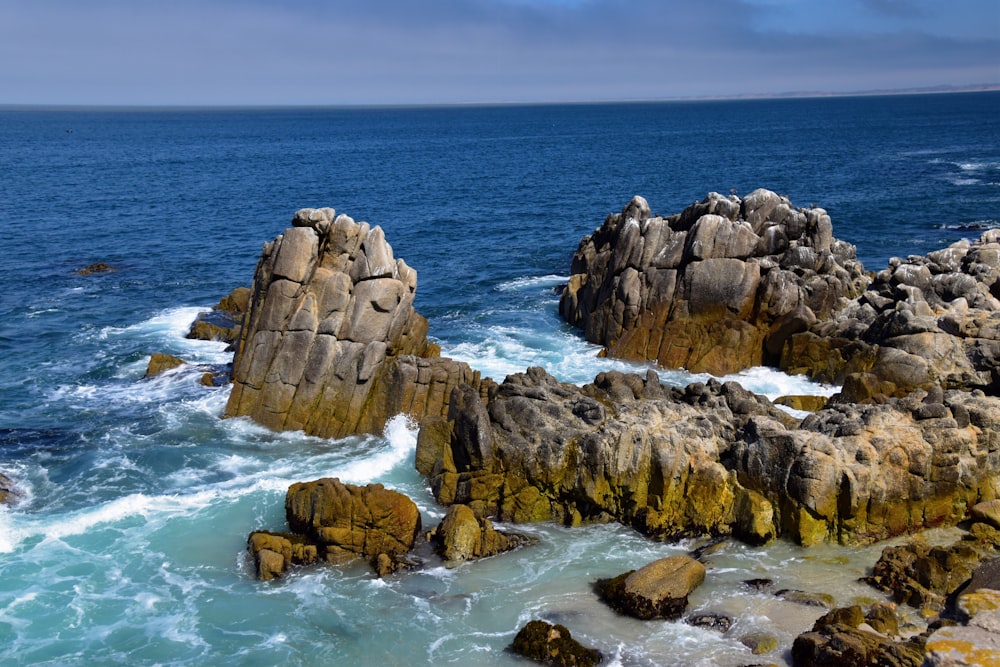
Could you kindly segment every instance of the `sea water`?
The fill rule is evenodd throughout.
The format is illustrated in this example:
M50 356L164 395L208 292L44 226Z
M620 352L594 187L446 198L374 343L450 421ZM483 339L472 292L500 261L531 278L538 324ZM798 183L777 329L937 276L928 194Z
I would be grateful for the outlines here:
M666 621L641 622L619 617L596 600L592 582L704 544L699 540L657 544L618 524L570 528L549 524L504 527L536 536L534 546L450 569L424 550L425 568L379 580L366 565L302 568L281 581L261 583L251 577L243 547L249 530L284 528L283 496L290 483L331 475L353 483L381 482L414 498L429 529L444 515L413 466L416 431L402 416L391 420L384 434L332 440L268 431L244 419L219 419L230 389L200 385L201 374L231 361L224 344L184 338L192 318L237 285L248 285L262 244L283 230L299 206L328 206L383 227L396 252L420 273L416 304L444 352L496 379L538 364L566 382L584 383L606 368L645 371L645 367L604 358L557 317L558 292L578 240L640 193L658 213L670 214L708 193L770 187L800 204L827 207L837 236L856 244L867 269L878 270L894 255L922 254L1000 224L1000 94L908 97L613 105L388 109L162 110L0 109L0 228L5 232L0 277L0 471L16 480L21 497L0 513L0 661L13 665L518 664L505 649L523 623L536 617L560 623L619 665L736 665L764 661L786 664L790 642L823 612L745 586L746 579L771 578L775 587L830 593L838 605L883 598L858 581L884 545L863 548L725 545L710 556L707 582L692 594L690 612L723 613L735 619L727 633ZM752 369L732 378L767 396L837 391L765 369ZM153 352L175 353L193 364L143 380L146 363ZM781 649L756 657L739 639L755 631L777 636ZM663 381L677 386L706 377L659 369ZM75 270L94 262L109 263L113 273L78 275Z

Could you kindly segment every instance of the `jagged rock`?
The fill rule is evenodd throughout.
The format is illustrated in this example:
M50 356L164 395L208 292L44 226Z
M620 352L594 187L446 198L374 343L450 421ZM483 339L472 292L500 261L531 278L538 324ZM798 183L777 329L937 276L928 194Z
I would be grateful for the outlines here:
M302 209L296 213L292 228L265 246L256 270L248 308L236 346L232 389L225 416L248 416L269 428L302 431L327 438L357 433L380 433L389 418L403 411L418 420L429 414L445 415L451 389L461 383L479 387L481 378L465 364L438 358L438 348L426 339L427 321L412 308L418 276L402 259L395 259L380 227L373 227L327 209Z
M248 551L253 561L255 574L259 580L265 581L280 577L293 565L306 565L318 562L317 546L309 543L301 536L288 533L273 533L265 531L253 531L248 537Z
M903 640L894 637L898 634L898 618L892 606L885 603L876 603L866 613L857 605L834 609L825 614L816 621L811 631L798 636L793 645L792 654L795 665L852 665L919 666L923 658L923 644L927 635L919 635Z
M788 199L761 188L742 198L713 193L676 215L654 218L645 199L635 196L620 214L608 216L603 225L581 241L572 261L571 276L560 300L560 314L570 323L583 329L587 340L605 346L609 355L622 358L657 361L662 366L721 375L779 360L786 339L809 328L816 320L827 320L843 299L859 295L869 280L856 260L854 247L833 238L830 218L822 208L795 209Z
M182 359L175 356L163 353L155 353L151 355L144 377L145 378L150 378L175 368L185 365L187 362Z
M886 547L865 581L876 588L890 593L896 601L933 612L943 612L948 596L957 590L962 590L982 560L994 557L1000 550L1000 541L977 537L982 531L971 531L968 535L949 545L933 546L918 538L901 545Z
M461 504L451 506L443 520L429 536L434 544L435 551L448 561L463 561L489 557L529 543L529 538L518 534L506 534L495 530L491 522L485 518L477 517L471 508Z
M247 309L251 292L249 288L243 287L238 287L220 300L210 311L199 313L195 320L192 324L186 338L202 340L217 340L232 344L239 338L241 322Z
M934 631L927 640L925 667L957 667L961 666L1000 667L1000 589L981 587L960 596L958 606L962 612L964 625L942 627ZM990 564L991 573L988 578L997 585L997 560Z
M995 395L1000 387L1000 269L996 268L1000 251L1000 230L988 230L975 243L964 240L923 257L893 258L887 268L877 273L869 288L858 298L840 307L828 322L815 323L806 331L793 334L782 352L781 367L791 372L802 372L824 381L844 383L841 399L849 402L882 401L885 397L907 395L917 388L980 389Z
M705 577L705 567L699 562L687 556L671 556L650 563L640 569L628 572L611 579L597 581L597 588L601 598L610 606L620 613L644 620L660 618L673 619L679 618L687 606L689 594L703 582Z
M18 498L17 488L13 480L0 472L0 504L9 504Z
M360 557L369 561L381 576L393 571L403 564L401 559L413 546L421 525L420 513L413 501L401 493L386 489L380 484L370 484L363 487L341 483L338 479L324 478L318 480L293 484L288 490L285 501L286 517L292 533L253 532L248 539L248 549L254 560L256 571L261 580L278 576L292 565L316 562L343 563Z
M730 534L756 545L783 534L805 545L824 541L869 542L965 519L967 508L981 499L1000 496L996 471L1000 470L1000 399L956 391L941 393L942 406L964 418L924 416L920 394L879 405L834 404L799 421L734 383L697 383L680 390L663 387L653 371L644 376L607 371L583 387L560 383L542 370L535 367L488 389L485 399L476 388L457 388L453 394L447 418L427 419L421 427L416 454L418 469L429 477L434 495L442 504L468 503L477 514L518 522L555 519L571 524L611 517L657 538Z
M540 620L534 620L527 623L516 635L511 648L517 654L540 663L565 667L594 667L601 662L602 656L599 651L585 647L573 639L568 629L559 624L552 625Z

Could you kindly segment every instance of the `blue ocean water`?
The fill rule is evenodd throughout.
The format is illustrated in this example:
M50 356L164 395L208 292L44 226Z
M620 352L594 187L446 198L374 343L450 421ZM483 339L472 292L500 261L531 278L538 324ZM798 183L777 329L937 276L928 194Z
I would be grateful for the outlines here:
M771 575L793 587L820 585L848 600L873 593L852 582L878 551L727 546L692 606L736 615L734 630L722 635L676 623L641 624L618 618L595 602L589 583L691 545L653 544L621 527L530 526L538 546L451 570L434 563L422 572L379 581L364 568L304 570L277 584L259 584L248 576L242 547L251 528L282 528L284 490L293 482L332 474L354 482L381 481L414 496L429 528L442 514L411 465L416 432L399 418L383 436L334 441L266 431L244 420L219 420L229 388L201 386L197 367L142 381L149 354L168 351L196 364L225 364L224 345L183 338L193 317L238 285L248 285L262 244L282 231L297 208L324 205L383 227L394 250L419 272L417 306L443 350L497 378L539 364L566 381L586 382L603 368L628 365L596 358L596 350L558 320L554 287L564 281L578 240L640 193L659 214L674 213L711 191L745 193L762 186L829 210L837 237L854 242L867 269L878 270L893 255L921 254L1000 225L1000 93L919 96L602 105L429 108L194 110L0 109L0 471L17 480L22 496L12 508L0 509L0 659L5 664L329 664L516 663L503 649L532 616L558 620L622 665L753 663L739 633L763 629L789 641L814 620L739 586L739 579ZM834 391L756 368L740 376L747 387L769 394ZM82 276L75 270L95 262L108 262L115 272ZM692 376L664 371L667 382L684 383Z

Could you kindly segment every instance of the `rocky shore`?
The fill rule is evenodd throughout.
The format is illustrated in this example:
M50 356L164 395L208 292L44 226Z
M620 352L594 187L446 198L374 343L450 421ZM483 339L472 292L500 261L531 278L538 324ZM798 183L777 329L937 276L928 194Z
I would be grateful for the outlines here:
M493 555L527 543L521 536L499 534L489 521L621 522L657 539L728 535L755 545L782 537L807 546L826 541L857 545L969 521L1000 494L1000 230L922 257L896 259L876 275L864 272L851 245L834 238L831 220L822 208L799 209L775 193L759 189L743 198L713 194L672 216L655 216L640 196L579 243L559 312L610 355L721 375L765 363L844 386L826 405L801 419L732 382L707 381L680 388L664 386L656 374L601 373L582 387L561 382L539 367L495 383L462 363L443 358L427 338L428 324L414 309L417 273L394 255L381 230L326 209L302 209L284 234L264 246L234 344L233 387L225 416L248 416L265 426L329 437L381 432L388 418L404 412L420 423L415 463L439 503L451 508L441 525L422 536L419 511L388 489L357 488L329 479L294 485L285 499L289 533L252 532L248 542L258 576L270 579L294 565L365 557L382 576L415 563L408 553L422 542L451 562ZM810 644L796 642L795 664L858 664L826 649L873 626L873 611L851 610L818 623ZM983 560L990 551L989 520L970 524ZM887 648L896 664L908 664L925 649ZM959 571L939 596L953 595L971 572ZM570 633L539 626L532 636L556 639ZM628 572L605 595L636 585ZM872 583L896 580L876 567ZM677 616L677 602L669 602L660 615Z

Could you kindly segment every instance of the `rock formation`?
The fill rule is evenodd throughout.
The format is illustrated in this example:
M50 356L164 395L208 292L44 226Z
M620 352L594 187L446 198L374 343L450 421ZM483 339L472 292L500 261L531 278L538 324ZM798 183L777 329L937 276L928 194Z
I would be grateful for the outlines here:
M178 357L163 353L153 353L150 358L143 378L151 378L178 367L185 365L188 362Z
M777 363L786 340L819 320L827 320L844 300L859 295L869 282L851 245L833 238L831 219L822 208L795 209L788 199L761 188L742 198L713 193L678 214L666 217L653 216L645 199L637 196L618 215L610 215L599 229L582 240L572 260L571 276L560 301L560 313L568 322L582 328L588 341L605 346L609 356L654 361L665 367L723 375L754 366Z
M920 667L924 660L926 634L918 635L904 639L898 637L898 620L893 612L884 605L875 605L867 614L858 606L834 609L816 621L811 632L804 633L796 638L792 647L793 664L797 667L866 667L870 665L883 665L897 667Z
M600 598L619 613L644 620L663 618L668 619L680 618L687 606L690 593L704 582L706 571L701 563L688 556L671 556L654 561L637 570L630 571L613 578L596 582Z
M702 534L731 534L755 544L783 535L807 545L830 539L846 543L875 541L933 526L955 524L980 500L1000 497L1000 430L997 426L1000 399L967 392L918 393L880 405L832 404L800 422L735 383L695 383L681 390L664 387L653 371L644 376L607 371L583 388L559 382L537 367L490 388L485 401L474 387L455 388L446 418L432 417L423 421L417 444L417 467L430 478L433 494L442 504L468 503L478 514L515 522L553 519L572 524L613 518L659 539Z
M458 384L480 386L480 376L466 365L438 357L438 349L426 339L427 321L412 308L417 282L417 273L394 255L380 228L357 222L328 208L298 210L291 228L262 249L234 357L233 386L225 416L247 416L275 430L301 430L323 437L338 437L358 433L380 433L387 419L403 411L419 419L428 414L444 414L451 389Z
M436 552L449 562L472 560L496 555L529 543L529 538L518 534L505 534L494 529L492 522L484 517L477 517L471 508L465 505L457 504L450 507L446 515L439 525L428 536L434 546Z
M533 620L526 624L516 635L511 648L514 653L543 664L565 667L596 667L603 659L599 651L585 647L573 639L568 629L559 624L553 625L541 620Z
M400 493L386 489L380 484L370 484L363 487L341 483L338 479L325 478L309 482L292 484L286 495L285 508L290 534L259 532L251 533L247 543L259 578L266 579L278 576L292 565L316 562L343 563L360 557L369 561L380 575L391 573L401 564L401 558L413 547L421 528L421 519L418 509L411 499Z
M887 268L877 273L870 287L857 299L840 308L830 320L812 325L809 330L793 334L782 351L781 367L793 373L804 373L820 380L845 384L842 400L860 402L905 395L917 388L979 389L996 396L1000 388L1000 230L989 230L973 243L964 240L923 257L894 258Z
M217 340L233 344L239 339L241 322L248 306L251 291L245 287L238 287L233 290L209 311L200 313L192 324L186 337L190 339L207 340Z

